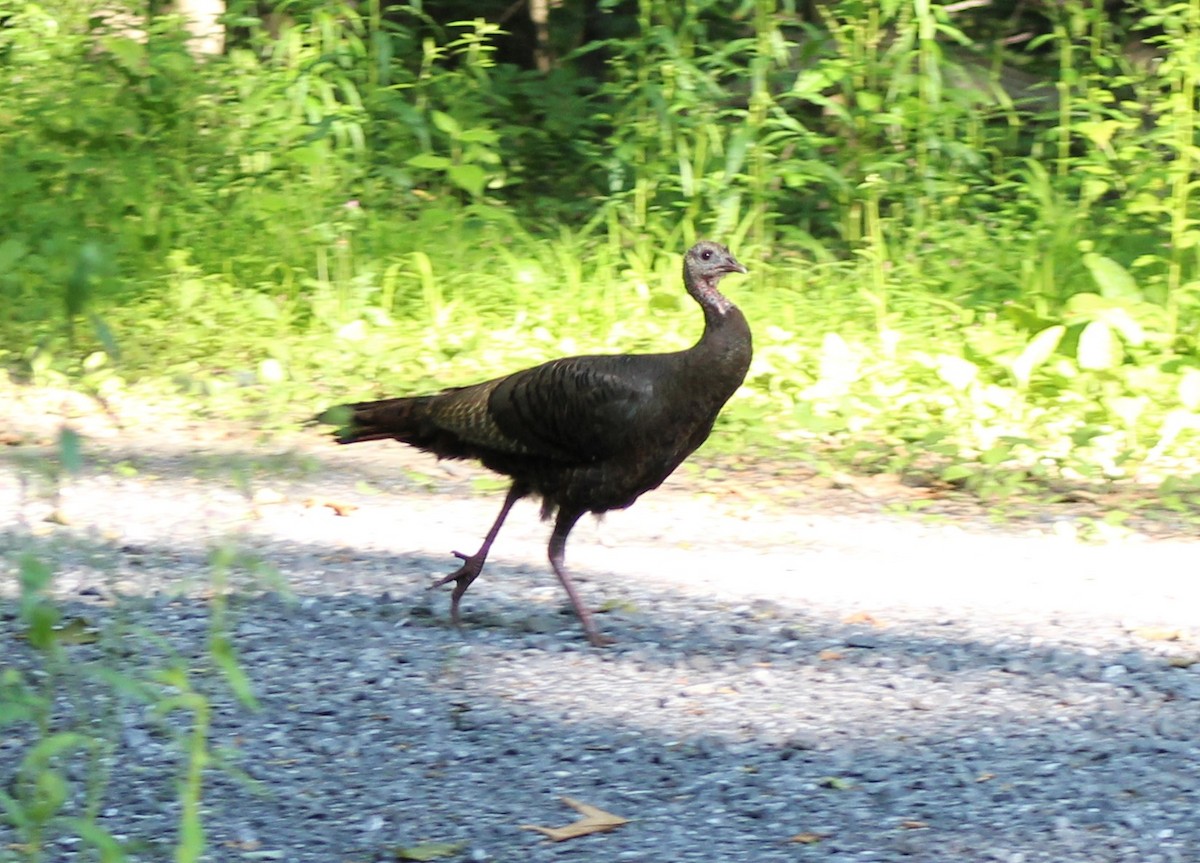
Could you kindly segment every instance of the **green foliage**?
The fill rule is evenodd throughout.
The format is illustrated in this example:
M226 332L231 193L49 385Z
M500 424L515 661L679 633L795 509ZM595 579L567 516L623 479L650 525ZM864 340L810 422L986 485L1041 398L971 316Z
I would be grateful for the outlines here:
M120 728L120 723L102 721L99 711L110 711L115 703L130 698L150 704L156 717L182 710L190 716L189 729L179 739L184 775L180 787L181 813L175 860L198 861L205 847L200 812L203 774L213 760L208 743L211 710L208 696L192 687L186 667L174 661L158 669L119 670L109 665L117 656L109 652L103 660L80 663L75 645L91 644L125 636L98 632L79 618L66 621L51 595L52 569L28 554L21 559L19 616L27 643L41 657L37 672L29 675L11 667L0 673L0 727L14 726L32 739L14 775L0 792L0 824L7 824L20 840L20 846L9 846L29 860L40 860L46 843L52 837L75 834L104 861L127 860L125 846L97 821L107 784L108 766L119 743L100 728ZM214 612L210 648L211 660L226 676L234 693L250 707L255 701L222 626L224 613ZM81 698L83 681L109 690L101 700ZM71 703L70 722L63 731L58 701L65 698Z
M113 715L132 701L146 703L159 718L180 710L191 718L177 737L184 777L180 785L181 814L175 857L179 862L200 860L205 846L200 813L203 773L215 760L207 742L212 712L208 695L191 684L188 668L176 657L155 668L144 650L132 654L124 644L135 633L144 646L155 641L147 632L132 633L118 619L102 630L83 617L66 618L53 592L54 570L28 552L17 559L17 616L25 645L5 645L5 657L28 653L32 664L16 662L0 671L0 729L11 729L12 740L27 743L13 774L0 783L0 827L10 828L20 844L8 844L4 850L30 861L44 860L47 843L63 836L75 836L103 862L118 863L127 859L127 842L118 840L100 821L112 761L120 746L115 733L123 726ZM212 566L215 588L210 610L209 657L240 702L253 709L256 705L249 681L237 661L228 635L224 591L227 576L238 557L225 548L214 553ZM83 464L80 436L64 428L59 440L60 485Z
M753 265L750 282L729 286L756 324L758 355L750 382L722 423L735 439L785 452L813 450L863 469L944 471L946 480L1004 493L1003 472L1021 482L1161 480L1195 463L1199 269L1195 194L1200 4L1136 4L1123 19L1081 0L1045 7L1028 45L1008 47L1005 21L935 0L837 1L804 11L779 0L599 3L604 37L582 44L546 74L501 61L509 35L487 19L437 21L423 3L289 3L268 25L251 3L231 4L232 41L226 56L196 60L169 18L154 19L144 40L91 17L88 4L0 3L0 155L7 169L0 202L0 360L24 381L83 387L103 399L135 386L176 393L204 412L288 423L343 397L459 383L566 352L686 346L699 326L677 289L678 254L700 234L721 237ZM1122 49L1135 36L1156 53L1149 63Z

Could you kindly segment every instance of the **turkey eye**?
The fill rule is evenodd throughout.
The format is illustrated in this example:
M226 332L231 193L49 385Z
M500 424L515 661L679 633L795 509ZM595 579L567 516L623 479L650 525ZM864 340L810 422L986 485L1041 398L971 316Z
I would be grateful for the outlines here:
M704 260L708 260L711 258L712 254L710 251L703 251L700 257Z

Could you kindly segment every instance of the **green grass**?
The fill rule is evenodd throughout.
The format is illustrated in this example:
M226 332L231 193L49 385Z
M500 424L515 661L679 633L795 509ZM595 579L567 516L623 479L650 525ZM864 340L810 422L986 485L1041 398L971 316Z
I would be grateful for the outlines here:
M983 51L983 37L936 4L884 4L868 16L853 2L831 4L799 34L771 1L758 0L745 20L714 4L640 3L599 78L577 57L545 77L495 63L500 33L483 21L440 24L334 2L313 2L273 35L239 6L248 35L225 56L198 65L167 22L145 44L89 28L86 6L12 5L0 45L0 148L8 178L0 192L0 363L16 381L182 402L198 414L288 429L332 402L467 383L567 353L670 350L693 342L701 319L680 288L679 255L699 235L727 240L752 272L725 285L753 323L757 353L746 386L730 404L711 446L840 469L919 475L992 501L1060 485L1165 489L1187 507L1200 444L1200 276L1190 143L1198 126L1189 90L1200 41L1200 11L1193 2L1110 23L1089 4L1069 3L1033 52L1000 59L1040 67L1056 88L1057 104L1025 109L966 84L954 47ZM1125 63L1116 47L1130 34L1147 35L1172 62L1145 69Z
M1194 418L1200 391L1200 370L1144 350L1136 368L1087 367L1069 329L1031 332L1021 313L980 310L972 301L984 260L962 270L902 262L888 270L888 309L881 317L871 291L871 261L815 264L796 258L753 263L750 277L727 279L726 288L745 310L755 330L756 353L745 388L732 400L713 441L717 451L748 447L769 459L818 460L869 472L923 472L991 498L1046 483L1083 484L1103 489L1122 479L1149 484L1193 471L1200 443ZM250 422L268 429L292 428L322 407L343 399L416 392L475 381L568 353L681 349L697 338L702 319L680 286L678 254L661 253L646 264L564 236L449 247L451 235L398 261L394 304L387 309L353 300L339 309L336 286L325 285L308 314L253 310L244 290L215 274L183 304L178 279L202 277L176 273L135 307L97 304L96 311L121 347L121 361L109 361L99 343L75 346L81 354L95 348L86 370L55 357L32 376L37 383L82 386L109 396L129 386L185 400L199 415Z

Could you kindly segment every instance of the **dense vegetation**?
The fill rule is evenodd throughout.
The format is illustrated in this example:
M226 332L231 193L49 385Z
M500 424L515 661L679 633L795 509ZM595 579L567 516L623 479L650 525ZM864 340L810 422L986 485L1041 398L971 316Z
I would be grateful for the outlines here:
M294 421L333 398L460 383L566 352L681 346L693 340L700 322L678 287L679 253L700 235L723 239L753 268L749 279L728 287L756 326L757 355L746 389L733 401L721 440L777 456L917 474L993 496L1031 484L1140 482L1187 506L1200 445L1195 82L1200 76L1200 2L1104 4L1081 0L1025 7L1019 22L987 4L847 0L802 7L772 0L565 4L550 22L556 58L549 72L526 68L507 33L490 19L435 21L420 3L291 2L274 12L232 2L226 54L197 60L172 18L156 18L142 41L95 14L101 3L0 2L0 159L0 362L18 380L184 396L197 411L276 423Z

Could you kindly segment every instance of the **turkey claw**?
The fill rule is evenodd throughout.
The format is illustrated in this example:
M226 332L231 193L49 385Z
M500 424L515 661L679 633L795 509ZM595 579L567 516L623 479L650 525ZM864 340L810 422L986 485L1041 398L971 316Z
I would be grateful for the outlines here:
M434 589L455 581L455 586L451 594L451 606L450 611L451 619L455 626L461 626L459 610L459 604L462 597L473 582L481 572L485 558L478 554L469 556L454 550L453 555L463 561L463 565L453 572L431 584L428 589Z
M589 642L593 647L600 648L608 647L616 644L616 639L596 632L590 632L586 634Z

